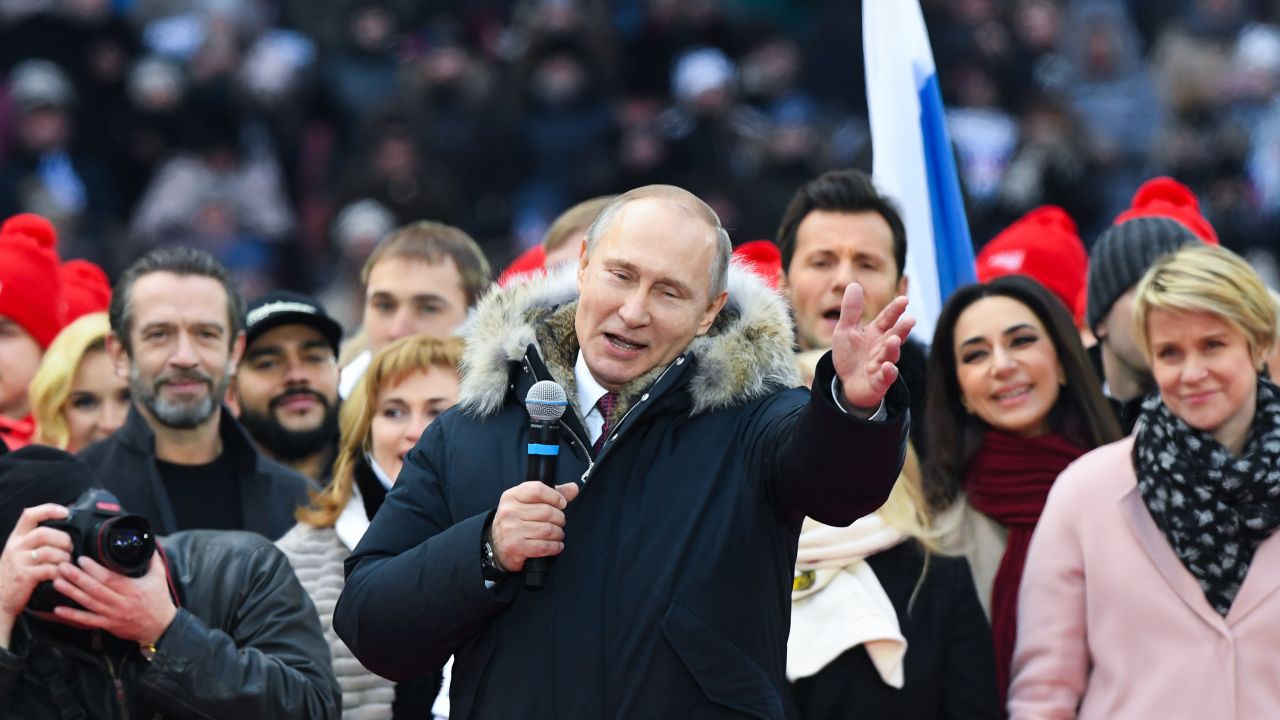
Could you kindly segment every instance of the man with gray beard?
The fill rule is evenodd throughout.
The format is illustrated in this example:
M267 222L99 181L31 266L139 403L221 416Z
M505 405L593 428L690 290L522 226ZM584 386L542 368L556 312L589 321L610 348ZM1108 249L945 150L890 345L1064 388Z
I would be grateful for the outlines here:
M307 488L315 488L306 478L259 453L243 429L221 403L244 348L244 302L227 269L207 252L172 246L147 253L124 272L115 287L109 312L112 330L106 348L118 375L128 378L134 410L119 432L79 453L127 509L148 518L158 535L192 529L232 529L253 531L275 541L294 524L293 510L308 501Z

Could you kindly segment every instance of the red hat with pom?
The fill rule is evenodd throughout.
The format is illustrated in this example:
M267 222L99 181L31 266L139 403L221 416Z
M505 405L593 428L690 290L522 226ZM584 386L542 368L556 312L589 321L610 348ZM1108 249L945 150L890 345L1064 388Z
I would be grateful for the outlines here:
M57 236L52 224L42 217L31 214L22 214L11 218L0 225L0 316L6 317L24 328L42 348L46 348L63 326L63 303L56 248Z
M79 259L74 259L61 263L59 270L65 307L65 322L68 324L86 314L109 311L111 288L105 273L99 266L91 262Z
M983 247L976 260L978 279L983 282L1005 275L1025 275L1038 281L1054 293L1073 314L1086 283L1088 257L1073 220L1062 208L1055 206L1044 206L1031 211L1005 229Z
M1211 245L1219 245L1219 239L1214 229L1201 212L1198 199L1187 186L1170 177L1162 176L1149 180L1141 185L1135 193L1129 209L1116 216L1113 226L1134 218L1152 216L1167 217L1182 223L1204 242Z
M778 287L782 270L781 254L777 246L769 240L756 240L744 243L736 248L733 252L733 257L735 261L751 270L761 277L774 289Z

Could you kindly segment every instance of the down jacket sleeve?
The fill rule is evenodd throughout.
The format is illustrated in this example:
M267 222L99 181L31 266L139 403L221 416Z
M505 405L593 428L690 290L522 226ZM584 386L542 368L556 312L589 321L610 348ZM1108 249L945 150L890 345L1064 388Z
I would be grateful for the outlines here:
M780 417L766 415L770 421L752 445L768 474L769 492L779 517L798 524L806 515L827 525L845 526L877 509L885 501L903 466L910 423L906 387L899 378L885 397L886 420L880 421L863 420L843 413L829 391L835 375L830 352L819 361L809 402L796 413ZM789 402L781 394L774 402Z
M340 714L340 693L317 614L283 554L266 540L243 532L223 547L215 547L224 533L200 533L193 543L203 545L200 554L206 558L178 571L189 600L157 644L158 656L138 677L138 691L148 702L182 716L253 718L257 720L305 718L336 720ZM217 562L218 553L246 553L233 565ZM218 567L241 571L216 574Z
M474 638L487 623L509 605L516 591L516 580L508 579L489 589L481 576L480 552L487 511L453 522L445 497L445 469L434 464L444 459L444 419L429 427L422 441L408 455L394 488L378 511L378 516L346 563L347 580L334 611L333 628L365 667L381 676L398 681L441 670L447 659L464 643ZM415 642L392 646L382 640L404 636L407 627L416 629Z

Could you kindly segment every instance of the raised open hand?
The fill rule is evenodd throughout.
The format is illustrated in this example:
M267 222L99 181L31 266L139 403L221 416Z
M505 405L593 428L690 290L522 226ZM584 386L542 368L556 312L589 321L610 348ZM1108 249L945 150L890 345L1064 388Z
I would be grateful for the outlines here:
M846 408L858 414L869 415L875 411L899 374L896 365L899 358L901 347L915 323L914 319L904 314L907 306L907 298L903 296L895 297L871 323L862 324L863 290L857 283L849 283L842 300L840 318L837 323L832 340L832 351L834 367L841 384Z

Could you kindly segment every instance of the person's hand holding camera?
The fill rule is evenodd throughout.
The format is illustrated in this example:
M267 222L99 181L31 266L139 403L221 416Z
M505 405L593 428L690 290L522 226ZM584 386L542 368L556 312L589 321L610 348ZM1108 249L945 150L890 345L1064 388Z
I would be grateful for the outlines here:
M65 507L54 504L44 504L24 509L0 554L0 619L0 648L8 648L14 623L29 601L33 592L40 583L58 578L58 565L70 560L73 542L67 533L51 528L39 526L41 522L66 518L69 512Z
M145 646L155 644L176 616L177 610L170 595L164 564L158 553L151 557L150 564L145 575L135 578L113 572L90 558L81 555L76 563L64 562L57 566L57 577L52 584L55 590L82 606L83 610L64 605L53 608L54 615L60 620L79 627L101 630L121 639L133 641Z

